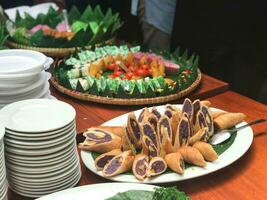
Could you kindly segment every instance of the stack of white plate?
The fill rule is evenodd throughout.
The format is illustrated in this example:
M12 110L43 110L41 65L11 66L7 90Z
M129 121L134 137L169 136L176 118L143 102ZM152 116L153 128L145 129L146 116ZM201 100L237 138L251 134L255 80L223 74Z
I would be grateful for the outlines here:
M3 140L5 131L4 126L3 127L0 123L0 199L7 199L7 187L8 189L6 178L6 171L4 155L4 145Z
M49 98L51 97L49 88L49 84L48 80L50 79L51 75L43 70L48 69L53 62L53 58L47 57L43 54L35 51L25 50L1 50L0 53L0 108L10 103L18 101L27 99L44 98Z
M3 120L6 128L4 137L7 174L9 185L12 190L21 195L29 197L38 197L75 186L78 182L81 176L80 164L76 146L76 138L75 112L74 108L68 104L60 101L48 99L33 99L13 103L6 106L0 111L0 120Z

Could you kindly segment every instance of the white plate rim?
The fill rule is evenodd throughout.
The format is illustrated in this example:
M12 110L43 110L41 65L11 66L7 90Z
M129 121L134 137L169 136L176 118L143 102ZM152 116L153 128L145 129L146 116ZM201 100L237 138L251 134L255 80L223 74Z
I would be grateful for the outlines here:
M206 175L212 173L221 169L231 164L237 160L247 152L252 143L253 139L253 132L250 126L248 128L238 131L234 142L224 153L220 155L216 161L212 163L208 161L206 168L201 168L196 166L186 169L184 174L182 175L173 172L167 173L142 181L137 180L133 175L123 174L108 178L107 179L114 181L122 182L143 183L149 183L153 184L175 182L186 180ZM92 157L91 152L87 151L81 150L81 158L86 167L95 174L100 176L104 178L101 171L97 171L95 167L94 161ZM116 121L126 121L128 113L112 119L101 125L106 126L112 126L121 125ZM163 110L165 107L165 105L155 107L159 110ZM220 163L220 161L226 159L231 159L226 163ZM246 122L242 122L236 126L241 126L247 124ZM141 109L134 112L137 116L141 111ZM231 157L233 152L238 154L232 158ZM181 108L182 105L173 105ZM212 110L219 110L221 109L212 108ZM244 140L244 135L246 136L246 140ZM241 141L242 145L239 145Z
M158 186L146 184L128 183L97 183L99 184L94 184L77 187L65 190L48 195L37 199L38 200L58 200L62 199L67 200L77 200L84 199L81 197L89 196L93 196L95 200L102 200L109 197L113 196L119 192L124 192L128 190L141 190L152 191Z
M29 99L27 100L19 101L8 105L1 109L0 112L1 120L5 121L3 122L4 126L8 129L19 132L37 132L35 133L42 132L48 132L53 131L57 129L59 129L67 125L72 122L75 118L76 116L76 112L74 108L69 104L62 101L47 99ZM37 128L34 129L33 127L21 128L21 130L15 126L9 123L9 119L15 111L22 108L26 106L39 105L46 105L44 104L49 104L49 108L50 107L54 106L54 110L57 106L61 105L61 110L64 106L65 114L60 117L65 116L65 120L61 120L63 119L61 118L58 119L58 123L62 123L56 127L44 127L44 126Z

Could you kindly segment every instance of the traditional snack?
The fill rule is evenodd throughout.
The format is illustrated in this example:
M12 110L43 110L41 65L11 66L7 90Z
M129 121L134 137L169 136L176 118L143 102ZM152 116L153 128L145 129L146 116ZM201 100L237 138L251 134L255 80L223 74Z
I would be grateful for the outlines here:
M133 163L132 170L133 173L135 177L139 180L144 180L147 175L148 164L149 162L149 157L145 154L141 154L143 153L136 155Z
M95 159L95 165L97 170L102 170L107 163L114 157L120 154L121 153L122 153L120 149L115 149L111 151L106 153L102 154Z
M179 174L183 174L184 172L185 165L184 162L183 158L180 152L176 152L168 154L165 156L165 160L169 168L174 171L178 173Z
M214 123L216 128L221 130L224 129L230 128L239 123L245 119L246 115L242 113L225 113L215 118Z
M126 125L119 127L96 127L89 129L84 134L86 140L78 146L84 149L104 153L95 160L97 170L103 169L103 176L110 177L125 172L131 169L134 175L138 180L142 181L146 178L152 177L164 173L168 166L171 170L179 174L183 174L185 169L185 163L202 167L207 165L206 161L212 162L218 159L218 156L212 145L208 143L209 138L214 134L214 127L227 127L232 126L244 119L244 114L240 113L219 113L215 119L213 118L214 114L207 105L211 102L196 100L192 103L189 99L186 99L181 109L168 104L165 110L159 112L156 107L143 109L137 119L134 113L129 113Z
M193 147L199 150L199 151L207 161L211 161L211 162L216 160L218 157L217 153L214 150L211 145L205 142L200 141L196 141L198 142L194 143L192 147Z
M110 151L114 149L120 149L122 144L121 138L107 131L96 129L97 130L93 129L92 130L88 129L88 131L84 133L84 135L86 138L84 142L79 144L79 148L86 150L95 151L101 153L105 153Z
M180 148L179 147L178 152L180 152L184 160L189 163L202 167L205 167L206 165L206 163L203 156L202 155L199 150L193 147L189 146L184 146Z
M160 157L154 157L150 160L147 172L147 177L150 177L155 176L161 174L165 172L167 168L167 165L164 159Z
M103 176L105 177L109 177L123 173L130 170L132 166L134 160L134 156L132 155L131 151L126 151L112 158L104 167L103 172Z

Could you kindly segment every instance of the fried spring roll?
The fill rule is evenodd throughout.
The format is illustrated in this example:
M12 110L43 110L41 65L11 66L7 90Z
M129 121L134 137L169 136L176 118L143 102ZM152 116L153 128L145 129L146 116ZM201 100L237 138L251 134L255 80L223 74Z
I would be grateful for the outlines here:
M149 160L148 156L144 154L139 154L137 155L136 155L134 160L133 163L132 167L132 171L134 175L137 179L142 181L143 180L145 179L147 172Z
M110 177L129 171L131 168L134 160L134 156L131 153L131 151L126 151L112 158L104 167L103 172L103 176L106 177Z
M242 113L227 113L222 115L221 115L214 119L214 124L216 128L220 130L225 129L226 129L230 128L243 121L246 117L246 115Z
M118 155L122 152L121 151L120 149L115 149L111 151L106 153L102 154L95 159L95 165L97 170L102 170L107 163L114 157L117 155Z
M193 147L189 146L184 146L182 147L178 150L181 154L184 160L187 162L201 167L205 167L206 165L206 163L203 156L202 155L199 151L199 150Z
M174 153L167 154L164 159L165 159L166 162L168 167L172 170L178 173L179 174L183 174L184 172L185 166L183 158L180 152L172 152Z
M124 128L121 126L94 126L89 129L100 129L110 132L115 135L120 136L118 137L122 137L124 133Z
M207 161L211 161L211 162L216 160L218 157L217 153L214 150L210 144L205 142L200 141L196 142L193 146L195 148L199 150L199 151Z

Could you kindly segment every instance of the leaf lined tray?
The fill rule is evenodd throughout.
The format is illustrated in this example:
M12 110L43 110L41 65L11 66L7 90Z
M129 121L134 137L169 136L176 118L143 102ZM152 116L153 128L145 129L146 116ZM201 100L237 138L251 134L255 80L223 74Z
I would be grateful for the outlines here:
M45 54L45 55L57 58L62 58L68 56L76 51L83 49L88 49L89 51L92 47L91 45L83 47L79 47L63 48L49 48L37 47L20 44L17 43L9 40L7 40L6 43L7 46L11 48L18 49L24 49L37 51ZM112 44L115 42L115 38L112 38L112 39L105 41L105 42L94 45L95 47L99 46Z
M89 4L84 12L80 13L77 7L73 6L67 14L66 12L66 18L69 19L64 21L65 17L62 11L56 10L51 6L46 14L39 13L34 19L30 14L25 12L23 18L17 11L15 21L7 26L9 34L7 45L12 48L19 48L35 50L45 53L50 56L59 57L64 57L74 52L82 47L86 49L91 49L92 46L96 46L100 44L110 44L109 42L114 40L119 29L123 24L120 19L119 13L113 13L110 7L104 14L99 5L93 8Z
M197 79L193 82L191 86L183 90L178 92L178 93L165 96L149 98L131 98L127 99L119 98L113 98L105 97L94 95L83 93L76 91L71 90L66 88L58 83L54 77L53 76L50 80L53 86L60 92L77 99L85 101L90 101L98 103L108 104L119 105L140 105L157 104L164 103L178 99L186 96L193 92L198 86L201 82L201 73L199 69L198 71L198 75Z

